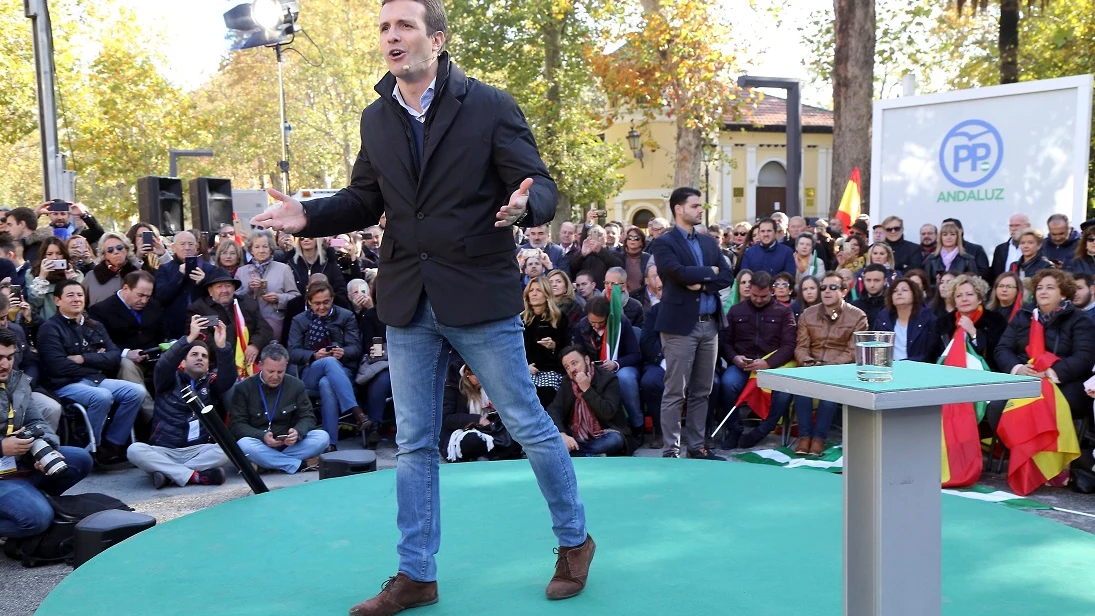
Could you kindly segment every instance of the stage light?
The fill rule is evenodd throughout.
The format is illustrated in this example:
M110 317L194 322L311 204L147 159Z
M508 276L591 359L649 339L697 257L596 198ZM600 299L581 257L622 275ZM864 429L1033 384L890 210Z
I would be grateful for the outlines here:
M256 25L266 30L275 30L282 24L286 13L283 9L281 0L254 0L251 6L251 15Z

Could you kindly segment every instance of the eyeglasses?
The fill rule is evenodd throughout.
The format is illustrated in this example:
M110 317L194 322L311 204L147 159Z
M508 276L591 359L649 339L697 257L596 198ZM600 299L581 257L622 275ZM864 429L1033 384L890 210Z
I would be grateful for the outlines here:
M842 285L834 284L830 284L826 285L821 285L821 290L826 290L838 291L843 289Z
M1011 284L1001 284L996 287L999 289L1007 289L1014 290L1018 288L1017 285Z
M1090 242L1095 241L1095 236L1089 236L1085 238L1085 241Z
M235 233L234 231L224 231L219 233L219 236L222 237L226 238L230 237L234 237Z
M790 284L786 282L777 282L772 285L772 286L776 288L786 288L790 286Z
M641 241L643 238L640 236L629 235L626 239L628 240L632 240Z
M113 254L115 252L125 252L127 248L123 245L116 245L112 246L106 247L105 251L109 254Z
M895 226L897 227L884 227L884 230L888 232L897 232L901 231L903 227L899 226Z
M748 232L744 231L734 231L732 235L742 237L748 235Z

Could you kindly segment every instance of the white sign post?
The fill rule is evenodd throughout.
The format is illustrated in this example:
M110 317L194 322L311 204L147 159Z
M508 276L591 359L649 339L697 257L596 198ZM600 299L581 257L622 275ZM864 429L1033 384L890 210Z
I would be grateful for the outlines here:
M1029 214L1033 227L1045 230L1047 217L1055 213L1067 214L1075 227L1086 218L1093 79L1091 75L1078 76L879 101L874 102L870 212L875 225L891 214L903 218L906 239L918 243L920 226L929 222L938 226L946 217L961 220L966 240L981 244L989 252L1008 237L1008 217L1015 213Z

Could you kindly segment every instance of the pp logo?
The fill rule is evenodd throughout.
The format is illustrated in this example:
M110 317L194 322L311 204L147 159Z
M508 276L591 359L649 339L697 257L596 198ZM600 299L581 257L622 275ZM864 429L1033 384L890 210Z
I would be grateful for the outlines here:
M939 160L941 169L946 178L956 186L964 188L974 188L987 182L999 171L1003 158L1003 142L999 132L990 124L984 121L974 119L964 121L952 128L944 138L940 149Z

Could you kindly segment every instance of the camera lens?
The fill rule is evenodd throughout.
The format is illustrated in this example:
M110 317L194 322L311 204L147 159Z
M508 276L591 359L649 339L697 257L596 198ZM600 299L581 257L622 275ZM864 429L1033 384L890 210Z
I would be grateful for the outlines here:
M42 470L48 477L63 472L67 469L67 465L61 455L47 441L37 437L31 445L30 453L42 468Z

